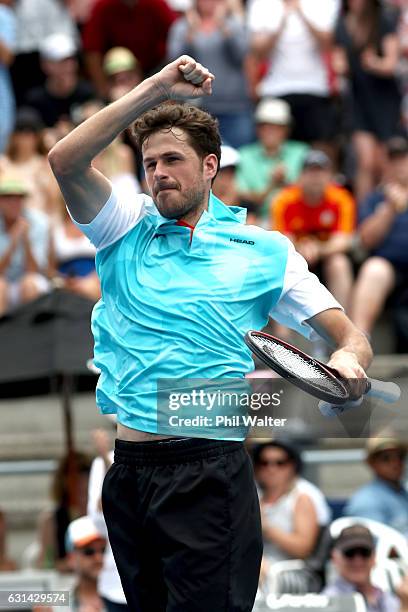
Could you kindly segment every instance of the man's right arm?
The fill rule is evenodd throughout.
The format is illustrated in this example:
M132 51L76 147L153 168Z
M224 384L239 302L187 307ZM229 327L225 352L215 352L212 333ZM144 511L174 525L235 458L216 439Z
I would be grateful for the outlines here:
M100 111L81 124L53 147L48 156L50 164L58 182L69 210L75 221L82 224L88 224L96 217L110 197L112 189L110 181L92 166L93 159L104 149L125 129L143 113L164 101L173 98L182 100L211 94L211 84L214 77L209 71L189 56L183 56L166 66L158 73L147 79L126 95Z

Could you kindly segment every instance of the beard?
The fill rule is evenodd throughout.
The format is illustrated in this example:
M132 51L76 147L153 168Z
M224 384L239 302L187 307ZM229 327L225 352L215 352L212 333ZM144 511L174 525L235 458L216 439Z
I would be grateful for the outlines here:
M160 198L160 191L155 195L154 202L160 214L167 219L180 219L184 217L188 214L193 213L204 207L204 204L206 191L203 183L197 183L192 187L181 192L180 186L173 186ZM166 187L163 185L162 189Z

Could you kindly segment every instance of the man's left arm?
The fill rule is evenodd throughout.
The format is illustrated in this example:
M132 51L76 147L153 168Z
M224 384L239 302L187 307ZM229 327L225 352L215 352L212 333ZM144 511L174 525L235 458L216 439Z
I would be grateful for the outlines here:
M366 370L371 363L373 356L371 346L363 332L357 329L350 319L339 309L332 308L321 312L310 318L306 322L335 349L327 365L335 369L346 379L350 382L353 396L360 397L365 390Z

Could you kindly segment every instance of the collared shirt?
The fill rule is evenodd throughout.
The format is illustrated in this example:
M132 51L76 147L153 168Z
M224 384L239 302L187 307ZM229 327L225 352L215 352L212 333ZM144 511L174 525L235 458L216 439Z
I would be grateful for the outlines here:
M391 593L385 592L374 586L374 592L373 601L369 601L365 600L367 612L399 612L400 608L399 601L396 596ZM325 588L322 593L329 596L333 596L353 593L358 592L355 586L351 583L340 577Z
M408 537L408 491L403 487L398 488L393 487L383 479L376 478L356 491L352 496L347 505L345 512L348 516L354 516L366 518L378 521L387 525L399 531L406 537Z
M268 232L258 227L244 225L246 210L226 206L211 193L208 208L202 214L193 232L175 220L162 217L149 196L139 195L139 207L125 205L113 192L108 201L91 224L77 224L97 247L96 266L101 282L102 297L94 310L92 323L95 342L95 365L102 370L97 389L97 403L103 413L117 413L118 422L129 427L152 433L162 433L158 424L158 381L166 379L241 379L254 368L251 353L242 340L249 329L261 329L267 323L268 315L310 337L312 329L304 322L323 310L342 307L308 270L305 260L296 252L288 239L276 232ZM200 427L190 435L200 435Z

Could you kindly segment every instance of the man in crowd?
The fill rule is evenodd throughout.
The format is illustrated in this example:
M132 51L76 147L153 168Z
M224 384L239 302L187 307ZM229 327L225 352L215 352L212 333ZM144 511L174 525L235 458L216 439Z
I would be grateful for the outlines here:
M369 255L361 267L353 291L351 301L350 317L357 326L366 333L370 334L376 321L380 315L386 300L395 289L402 289L408 287L408 250L407 246L408 226L408 139L396 136L388 144L388 170L385 183L362 203L359 212L359 225L358 234L360 245Z
M270 199L283 185L297 181L307 149L306 145L288 140L292 120L289 105L283 100L264 99L258 105L255 112L256 129L258 141L240 148L240 160L237 176L238 186L243 198L258 203L263 219L267 218Z
M348 308L353 279L351 262L347 254L352 245L352 239L355 226L355 203L349 192L334 183L330 159L323 151L311 150L306 156L298 183L282 190L270 204L270 224L272 228L286 234L295 245L297 250L305 257L310 269L322 277L329 289L346 310Z
M408 537L408 493L403 484L403 479L407 449L406 445L396 438L373 438L368 441L367 448L367 463L372 472L374 477L372 481L356 491L351 498L346 508L346 514L350 516L357 516L375 520L393 527Z
M97 591L97 586L98 578L103 566L103 562L107 541L103 534L100 533L92 520L89 516L83 516L71 522L67 530L66 538L67 548L70 554L70 563L74 572L76 580L74 587L71 605L72 611L92 610L92 612L106 612L103 603Z
M103 67L108 83L108 96L109 100L113 101L124 95L139 84L142 79L142 75L139 63L133 53L128 49L124 47L114 47L105 54L103 63Z
M25 197L29 192L20 177L2 174L0 178L0 315L5 313L11 307L33 300L49 289L49 282L46 276L48 269L49 243L49 222L47 216L39 211L25 208Z
M365 600L367 612L399 612L400 606L398 599L391 593L385 592L373 585L370 577L371 571L375 564L375 541L370 531L362 525L355 525L344 529L336 540L332 554L332 562L339 576L328 584L323 593L330 596L335 596L357 592L362 594Z
M28 91L26 98L26 103L37 110L46 126L53 127L60 121L69 119L73 107L89 100L93 97L93 89L89 83L79 78L79 67L76 55L78 50L74 39L62 33L57 33L46 37L40 45L40 57L42 69L46 76L46 80L44 84Z

